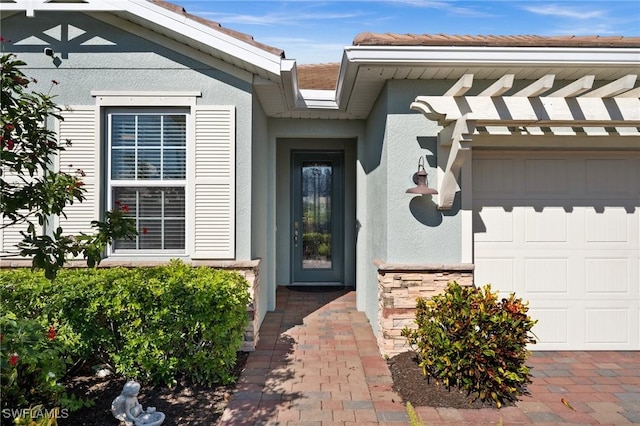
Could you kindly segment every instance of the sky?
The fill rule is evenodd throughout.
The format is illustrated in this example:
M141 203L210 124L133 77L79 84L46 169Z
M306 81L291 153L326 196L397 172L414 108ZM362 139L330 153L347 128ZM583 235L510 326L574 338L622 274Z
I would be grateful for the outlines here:
M191 13L219 23L225 27L252 35L256 41L284 50L287 58L296 59L298 64L340 62L344 46L350 45L357 34L363 32L415 34L510 35L601 35L640 36L640 0L597 1L593 0L565 0L547 1L543 0L461 1L435 0L400 0L356 1L326 0L322 1L302 0L264 0L260 1L226 0L171 0Z

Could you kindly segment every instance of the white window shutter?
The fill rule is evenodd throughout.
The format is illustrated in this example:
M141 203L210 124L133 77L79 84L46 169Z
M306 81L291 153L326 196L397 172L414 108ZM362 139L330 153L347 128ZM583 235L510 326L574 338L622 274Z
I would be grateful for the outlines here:
M191 154L190 170L192 186L192 193L189 211L192 212L193 233L192 238L193 246L191 252L193 258L224 259L233 259L235 255L235 108L231 106L199 106L194 108L195 120L195 142Z
M67 146L57 157L55 166L57 170L73 174L78 168L86 174L81 179L84 184L85 194L85 200L81 203L75 202L65 208L66 217L60 216L54 226L62 226L65 235L76 235L82 232L92 234L96 231L91 226L91 221L99 219L99 181L98 177L100 160L100 146L96 128L96 112L94 107L88 106L76 106L62 112L63 121L58 121L58 132L60 143L64 145L66 140L71 141L71 146Z
M23 237L19 232L27 230L27 225L13 225L6 227L2 227L11 223L11 221L3 216L0 219L2 226L0 226L0 255L15 255L18 251L17 244L22 241ZM15 184L21 182L21 181L17 174L13 172L7 167L3 166L2 169L2 176L5 181L10 184ZM24 214L27 211L20 211Z

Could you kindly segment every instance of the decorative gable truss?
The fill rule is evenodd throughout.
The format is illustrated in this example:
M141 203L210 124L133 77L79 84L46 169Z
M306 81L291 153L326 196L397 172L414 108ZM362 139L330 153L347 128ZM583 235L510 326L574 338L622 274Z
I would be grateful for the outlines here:
M419 96L411 105L412 109L422 112L428 120L437 122L443 129L439 132L438 165L440 170L438 207L441 211L451 209L457 189L460 169L470 155L471 143L474 136L482 132L492 135L506 135L521 134L535 136L545 135L550 133L560 135L575 135L578 127L585 136L601 136L616 133L621 136L640 136L640 88L634 88L638 75L628 75L592 91L594 76L588 75L545 96L540 96L553 88L555 75L546 75L513 95L503 96L513 85L514 75L507 74L476 96L464 96L473 84L473 74L465 74L442 96Z

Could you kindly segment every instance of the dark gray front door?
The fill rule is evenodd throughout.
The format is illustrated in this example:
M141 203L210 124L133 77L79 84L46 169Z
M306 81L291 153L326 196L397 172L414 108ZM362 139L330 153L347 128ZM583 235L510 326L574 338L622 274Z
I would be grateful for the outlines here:
M292 156L292 221L291 225L292 269L292 281L297 284L342 284L344 279L344 192L343 153L332 151L293 151Z

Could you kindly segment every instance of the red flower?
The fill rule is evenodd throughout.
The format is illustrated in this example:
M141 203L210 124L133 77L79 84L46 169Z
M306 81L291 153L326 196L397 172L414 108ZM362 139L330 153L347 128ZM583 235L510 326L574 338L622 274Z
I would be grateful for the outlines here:
M17 363L19 358L17 354L15 352L11 357L9 361L10 365L15 366Z
M15 128L14 127L12 124L6 124L5 127L6 130L11 131Z
M47 338L50 340L54 340L57 334L55 328L52 326L50 326L47 334Z
M122 203L118 200L116 200L115 203L116 206L118 206Z
M148 229L146 227L142 227L142 230L143 234L147 234L148 233Z
M8 150L13 150L14 146L14 141L10 139L8 141L7 139L6 145Z
M129 213L130 211L129 206L125 204L122 204L120 208L121 211L125 213Z

